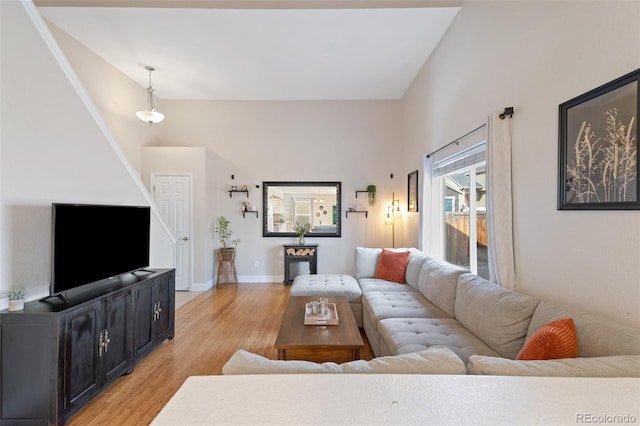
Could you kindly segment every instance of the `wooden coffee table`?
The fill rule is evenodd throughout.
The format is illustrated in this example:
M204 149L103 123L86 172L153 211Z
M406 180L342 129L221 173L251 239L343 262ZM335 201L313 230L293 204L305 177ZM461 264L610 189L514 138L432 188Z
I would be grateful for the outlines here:
M347 350L351 352L351 359L356 360L360 359L360 350L365 346L348 301L345 296L328 296L329 303L335 303L337 308L339 325L304 325L305 306L309 301L319 300L319 296L289 296L278 335L274 346L278 351L278 359L287 360L287 350L314 351L322 351L326 352Z

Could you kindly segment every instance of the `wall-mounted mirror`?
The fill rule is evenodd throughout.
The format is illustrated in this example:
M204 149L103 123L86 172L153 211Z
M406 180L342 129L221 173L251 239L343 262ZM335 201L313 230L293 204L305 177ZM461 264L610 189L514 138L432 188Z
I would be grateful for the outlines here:
M296 223L310 223L310 230L306 235L312 237L341 237L341 182L263 182L263 237L281 237L298 236L294 230Z

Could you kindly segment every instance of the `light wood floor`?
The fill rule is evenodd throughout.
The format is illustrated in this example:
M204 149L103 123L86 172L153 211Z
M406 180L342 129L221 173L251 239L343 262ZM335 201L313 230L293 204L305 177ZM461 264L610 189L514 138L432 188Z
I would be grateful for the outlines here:
M289 288L280 283L258 284L247 284L227 285L204 292L177 310L175 336L137 364L133 373L122 377L71 418L67 424L73 426L100 425L145 425L150 423L188 377L194 375L221 375L223 365L236 350L243 349L277 360L277 352L273 347L288 298ZM361 353L361 359L370 359L374 356L363 332L366 347ZM323 361L323 354L299 354L318 361Z

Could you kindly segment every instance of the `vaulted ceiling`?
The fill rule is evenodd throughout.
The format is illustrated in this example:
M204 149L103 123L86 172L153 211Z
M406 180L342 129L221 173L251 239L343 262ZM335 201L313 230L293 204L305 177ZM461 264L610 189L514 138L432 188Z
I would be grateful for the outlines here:
M148 76L145 66L152 65L157 70L151 75L157 96L164 99L221 100L360 100L401 98L458 13L460 1L373 2L369 1L332 2L288 1L281 2L153 1L73 1L41 0L36 3L43 17L70 35L142 86L147 87Z

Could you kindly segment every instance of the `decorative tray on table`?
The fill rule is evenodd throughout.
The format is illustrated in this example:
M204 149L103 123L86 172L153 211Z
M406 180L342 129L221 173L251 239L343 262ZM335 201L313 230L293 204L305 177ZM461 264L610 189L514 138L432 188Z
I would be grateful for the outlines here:
M335 303L328 303L328 312L326 316L321 314L312 314L311 303L306 303L305 310L304 325L338 325L339 322L336 305Z

